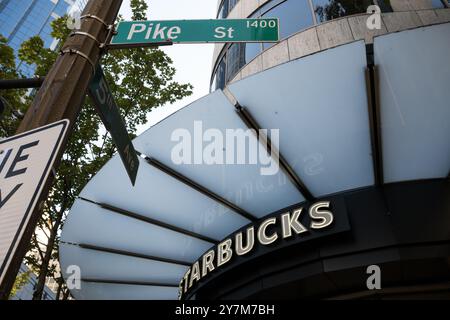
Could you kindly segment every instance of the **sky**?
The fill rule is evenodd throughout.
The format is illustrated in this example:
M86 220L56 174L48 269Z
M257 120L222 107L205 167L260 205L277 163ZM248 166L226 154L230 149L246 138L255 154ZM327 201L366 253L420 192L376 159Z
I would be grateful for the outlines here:
M194 87L192 95L173 104L166 105L153 110L149 115L147 124L138 128L138 134L140 134L153 125L174 112L209 93L209 83L211 74L212 62L212 57L214 48L214 44L175 44L172 46L160 48L173 59L173 64L177 71L174 80L180 83L191 83ZM147 0L149 8L148 15L149 20L167 20L198 19L210 19L215 18L217 6L217 0ZM131 18L130 0L124 0L120 12L127 21Z

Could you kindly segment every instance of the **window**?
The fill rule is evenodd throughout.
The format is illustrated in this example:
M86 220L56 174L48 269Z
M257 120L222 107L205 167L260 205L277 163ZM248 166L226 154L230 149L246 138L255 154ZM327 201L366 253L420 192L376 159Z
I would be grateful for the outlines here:
M228 0L229 1L229 7L228 12L231 12L232 10L236 5L239 1L240 0ZM226 1L228 1L226 0L224 0Z
M226 55L227 59L226 66L226 83L232 80L236 74L237 74L241 67L245 65L245 45L240 43L233 43L229 48Z
M208 92L212 92L216 90L216 84L217 86L216 81L216 74L214 74L213 80L210 86L210 91Z
M382 12L391 12L393 11L391 6L390 4L390 0L375 0L374 3L378 5L380 8Z
M445 5L445 0L432 0L432 4L433 8L443 8L447 7Z
M369 6L376 4L379 6L382 12L393 12L389 0L272 0L267 2L252 14L249 18L279 18L280 22L280 39L286 38L297 32L312 26L316 23L320 23L345 16L361 13L366 13ZM211 91L224 87L226 83L232 80L237 73L242 67L250 62L263 51L274 45L274 43L249 43L241 44L235 43L225 47L224 51L227 56L219 60L211 84ZM226 18L231 10L235 7L239 0L225 0L221 2L218 18ZM434 8L444 8L447 4L446 0L431 0Z
M226 62L226 56L222 57L214 75L213 85L211 87L212 91L219 89L221 89L225 87L225 82Z
M319 23L334 19L345 16L359 13L363 13L367 12L368 7L373 4L373 0L362 0L358 1L350 0L312 0L317 21Z
M270 18L271 17L279 18L280 22L280 40L287 37L294 33L313 25L314 23L313 18L311 13L311 9L308 1L304 1L288 0L290 1L285 1L279 4L267 11L262 13L262 17ZM264 50L274 45L273 43L264 44Z
M287 0L274 0L268 2L260 8L251 16L253 18L268 17L275 17L280 19L280 38L284 38L300 30L308 27L314 25L313 17L309 1ZM235 43L230 45L226 50L226 58L222 58L217 67L211 83L211 91L224 87L227 82L231 81L240 69L260 54L262 50L274 45L273 43L259 44L261 43L247 43L243 44ZM239 0L226 0L222 2L218 18L226 17L231 10L232 10Z
M279 4L286 1L287 0L271 0L273 1L269 1L258 9L258 10L252 17L257 18L255 17L259 17L265 13ZM294 1L296 0L292 0L290 1Z
M220 19L225 19L228 15L228 4L229 4L228 0L224 0L221 5L221 6L219 10L218 17Z
M260 43L247 43L245 46L244 52L243 54L245 58L245 64L249 63L252 60L258 55L260 54L262 50L261 45Z
M239 1L240 0L223 0L220 6L219 11L217 16L219 19L223 19L227 18L228 15L236 5Z

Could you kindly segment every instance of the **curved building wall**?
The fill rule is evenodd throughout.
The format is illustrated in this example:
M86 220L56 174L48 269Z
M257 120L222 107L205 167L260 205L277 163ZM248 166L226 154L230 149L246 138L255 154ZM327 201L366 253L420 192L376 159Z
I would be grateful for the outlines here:
M283 63L320 51L357 40L364 39L366 43L372 43L375 36L438 23L450 22L450 7L447 0L416 0L412 1L396 0L387 1L381 0L367 0L351 1L309 0L221 0L219 4L217 18L252 18L275 17L280 19L280 42L276 44L270 43L239 43L217 44L214 51L213 64L210 90L222 89L228 84ZM369 15L365 12L370 4L377 4L382 11L381 16L381 30L369 30L366 25Z

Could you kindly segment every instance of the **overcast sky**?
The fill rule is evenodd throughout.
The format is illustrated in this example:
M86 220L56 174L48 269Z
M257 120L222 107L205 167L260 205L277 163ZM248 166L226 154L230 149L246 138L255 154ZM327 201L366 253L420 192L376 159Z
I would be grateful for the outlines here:
M168 115L185 106L195 100L209 93L209 83L211 72L212 59L214 44L176 44L169 47L161 47L172 59L174 66L177 71L175 80L181 83L190 83L194 86L193 95L178 102L172 105L167 105L152 111L149 115L147 124L138 130L138 135ZM148 16L150 20L191 19L208 19L215 18L215 13L217 6L217 0L147 0L149 8L148 12ZM126 20L131 18L131 12L129 4L130 0L124 0L121 11Z

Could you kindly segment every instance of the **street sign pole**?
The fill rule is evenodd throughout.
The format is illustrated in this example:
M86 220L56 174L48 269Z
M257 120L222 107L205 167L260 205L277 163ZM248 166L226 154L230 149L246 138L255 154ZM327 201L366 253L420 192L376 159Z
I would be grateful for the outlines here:
M61 51L60 55L49 72L37 95L20 125L17 134L22 133L67 118L70 122L68 134L63 141L55 162L54 167L59 166L59 161L66 148L68 137L74 125L84 99L88 87L102 52L101 44L106 43L122 3L122 0L90 0L83 13L82 18L81 31L68 38ZM4 279L0 284L0 299L8 299L9 295L22 261L29 248L32 235L40 217L38 210L42 201L47 198L48 192L54 179L51 174L42 191L40 199L36 208L32 214L18 245Z

